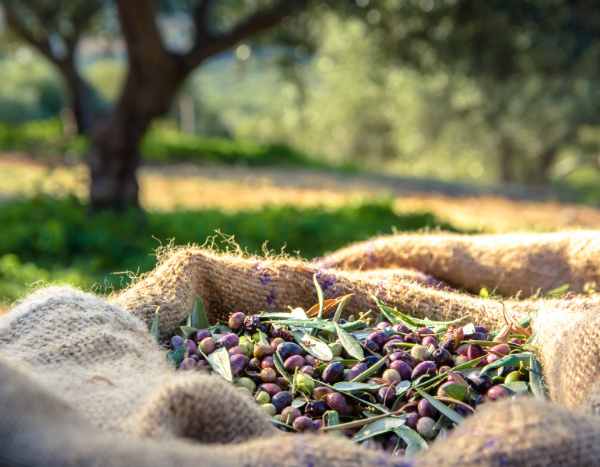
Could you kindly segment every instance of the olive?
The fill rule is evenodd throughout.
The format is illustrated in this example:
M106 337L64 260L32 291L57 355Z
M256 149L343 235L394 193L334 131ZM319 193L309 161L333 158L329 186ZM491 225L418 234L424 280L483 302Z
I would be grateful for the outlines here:
M377 331L370 333L367 338L367 339L372 341L376 343L378 346L382 346L388 339L388 337L385 332L381 331Z
M425 336L422 340L422 345L426 346L430 346L437 347L438 343L437 339L433 336Z
M260 370L261 368L261 361L258 359L254 357L250 359L248 366L249 369L254 370Z
M505 356L509 354L510 352L510 347L507 343L503 343L494 346L489 349L489 353L491 354L495 354L501 356Z
M377 395L380 402L387 406L391 406L395 399L395 389L391 386L384 386L379 389Z
M248 357L244 355L240 354L235 354L230 357L230 363L233 375L237 375L243 371L246 367L249 361Z
M296 418L293 422L293 427L296 431L300 432L309 431L313 431L314 429L314 425L312 419L306 416L301 416Z
M451 364L452 362L452 356L449 351L441 347L434 350L431 355L432 355L432 359L439 365Z
M260 386L260 388L266 392L272 397L279 392L281 392L281 387L278 385L274 383L265 383Z
M364 363L369 367L378 362L379 360L379 358L378 357L373 355L369 355L363 360L363 364Z
M395 350L394 352L390 354L389 359L391 361L401 360L413 367L416 363L414 359L410 354L410 353L404 350Z
M172 349L176 350L182 347L184 343L184 339L182 336L176 335L171 338L170 343Z
M280 391L272 397L271 402L276 408L278 413L282 411L286 407L290 405L293 399L293 397L291 393L287 391Z
M339 412L340 414L345 415L349 413L351 409L347 402L345 398L342 394L336 392L332 392L325 397L325 401L328 407Z
M197 352L197 345L195 341L190 339L186 339L184 342L184 346L187 351L189 354L193 354Z
M389 368L384 371L382 377L385 383L390 384L398 383L399 382L403 379L398 371L394 370L396 369Z
M413 380L423 375L432 375L436 373L437 367L434 361L423 361L415 366L412 372L411 377Z
M262 405L262 404L269 403L271 399L270 394L265 391L260 390L255 396L255 399L258 403Z
M405 342L401 339L395 337L391 339L385 343L383 348L384 352L389 353L387 354L394 353L398 350L399 345Z
M245 353L243 349L239 346L236 346L229 349L229 354L232 355L238 354L243 355L245 355Z
M228 349L232 347L237 346L239 343L239 338L236 334L232 333L228 333L224 335L219 339L219 343L224 347Z
M323 400L315 400L307 403L304 408L305 414L314 417L318 417L322 416L325 411L327 411L328 407L327 403Z
M269 403L265 403L267 404L261 404L260 408L270 416L274 416L277 412L276 408L273 404Z
M238 330L242 328L244 324L244 322L246 315L242 312L236 312L232 314L231 314L228 321L228 327L233 330Z
M294 374L294 386L300 391L306 394L310 394L314 391L315 384L311 377L301 372Z
M376 342L372 340L367 338L364 343L365 348L366 348L372 352L376 353L380 351L380 345Z
M305 365L305 361L303 357L299 355L292 355L286 359L284 363L285 370L292 371L300 368Z
M276 351L278 346L283 343L286 342L285 339L284 339L280 337L276 337L272 339L270 345L272 349L272 353Z
M389 368L394 370L398 372L402 380L410 380L412 373L412 369L410 365L404 361L400 360L395 360L390 363Z
M247 377L239 377L235 382L236 385L243 387L247 389L253 394L256 389L256 383L251 379Z
M323 421L320 419L315 419L317 420L313 420L313 430L317 431L321 429L323 425Z
M455 353L459 355L467 356L468 354L468 349L470 344L460 344L456 349Z
M425 346L417 344L418 345L413 346L411 350L410 355L417 361L423 361L430 360L432 357L430 351Z
M504 382L507 384L518 381L520 381L521 377L521 375L519 371L512 371L506 376Z
M199 343L199 347L202 352L207 355L211 353L215 350L216 346L216 345L212 337L206 337Z
M253 356L253 347L254 347L253 343L247 340L243 340L242 342L241 338L238 347L242 350L244 354L250 358Z
M196 334L195 338L198 343L207 337L211 337L211 333L206 329L199 329L196 333Z
M327 387L323 386L317 386L313 391L312 395L314 399L319 400L324 399L326 395L333 392L333 390Z
M304 366L300 368L300 370L301 372L310 376L314 376L315 370L313 366L309 365L304 365Z
M263 358L260 363L260 367L263 368L275 368L274 360L272 356L271 357L270 355Z
M270 345L264 344L260 344L260 343L255 345L253 349L253 353L254 357L261 359L265 357L265 356L269 356L273 354L273 349Z
M260 371L259 375L260 379L265 383L274 383L276 380L277 376L278 376L276 371L272 368L264 368Z
M376 329L383 330L384 330L390 327L391 325L390 323L386 321L382 321L376 325Z
M477 392L481 393L485 393L492 385L492 380L488 375L484 374L471 373L467 376L466 380Z
M402 324L396 324L392 326L393 331L400 334L407 334L411 333L411 331L406 325Z
M301 416L301 413L299 409L291 406L287 406L289 407L284 408L281 413L281 421L286 424L291 425L295 419Z
M345 371L344 378L345 380L349 381L353 379L368 369L368 365L364 362L360 362L360 363L355 364L351 369L346 372Z
M184 370L191 370L196 368L197 363L195 359L191 358L188 357L183 359L179 366L179 369Z
M311 355L309 354L308 353L305 357L305 360L307 365L316 366L318 363L317 359Z
M405 422L406 426L407 426L413 429L416 429L417 423L419 419L419 414L416 412L411 412L407 414Z
M417 334L421 337L423 337L429 335L434 334L433 330L431 328L425 327L423 327L417 330Z
M478 345L469 344L467 348L467 352L466 355L469 359L470 360L475 359L484 355L485 353L482 348Z
M433 418L437 417L438 413L437 409L426 399L421 399L418 403L417 410L419 415L423 417L428 417Z
M328 364L323 371L322 376L323 381L329 384L333 384L342 380L344 373L344 367L342 363L338 362L333 362Z
M503 386L501 385L495 385L491 387L487 391L486 395L488 399L493 401L510 396L511 395L509 390Z
M404 342L411 343L418 343L420 340L420 338L416 333L412 332L410 333L405 335L404 338Z
M432 418L428 417L420 417L416 425L417 432L427 439L432 439L437 435L436 422Z
M303 353L303 349L297 344L292 342L284 342L277 346L277 351L283 360L287 360L290 356L295 355L300 355Z

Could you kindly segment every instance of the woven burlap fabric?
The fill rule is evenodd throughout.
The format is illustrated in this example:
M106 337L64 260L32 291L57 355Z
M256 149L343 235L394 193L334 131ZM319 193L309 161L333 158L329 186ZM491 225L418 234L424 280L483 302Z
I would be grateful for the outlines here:
M587 231L574 232L505 234L501 235L464 235L441 233L424 235L412 234L385 236L348 246L319 260L317 264L323 267L358 270L395 267L412 268L429 274L454 286L476 293L484 286L503 296L513 296L518 294L529 296L538 292L547 292L568 283L573 292L582 292L588 283L594 283L600 286L600 233Z
M502 323L505 313L512 317L532 314L538 337L539 353L545 365L545 375L554 402L568 406L568 411L552 404L537 405L530 400L516 405L498 404L482 410L451 435L450 441L438 443L415 463L419 465L499 465L547 465L581 465L581 448L598 442L598 419L581 415L576 411L597 408L598 340L595 333L598 296L559 300L505 301L485 300L408 281L391 273L369 273L329 270L295 260L264 259L223 255L191 247L164 257L159 267L109 304L100 298L67 288L54 288L38 291L0 319L0 358L27 374L32 383L15 380L30 388L39 386L36 403L1 400L3 413L16 406L20 413L29 413L29 406L56 414L59 409L45 408L46 399L71 407L69 418L50 417L55 431L71 433L58 440L38 439L44 432L36 431L17 416L6 418L17 427L2 434L11 446L39 442L45 456L61 460L56 465L92 465L163 465L172 452L175 466L201 462L208 465L390 465L399 460L377 453L367 452L340 438L278 435L248 398L215 377L174 373L146 329L158 307L164 334L172 331L189 312L196 296L203 296L212 320L239 308L249 312L293 306L311 306L316 299L312 280L314 273L328 297L350 292L355 294L346 312L355 313L373 306L371 292L411 313L438 319L470 315L475 322ZM468 427L490 427L485 436L473 436ZM556 424L558 431L550 437L543 435L545 424ZM523 449L508 450L518 436ZM17 388L10 394L18 398L29 394ZM3 389L11 375L0 373ZM115 458L103 452L114 446ZM467 444L473 446L472 451L455 448ZM109 436L116 431L126 433L115 438ZM15 442L14 433L24 435ZM503 436L507 429L513 438ZM194 443L181 441L189 437Z

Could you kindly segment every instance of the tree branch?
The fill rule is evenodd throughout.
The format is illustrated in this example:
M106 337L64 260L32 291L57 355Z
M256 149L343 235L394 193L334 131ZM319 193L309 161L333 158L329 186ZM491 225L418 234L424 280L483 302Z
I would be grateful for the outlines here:
M267 9L257 11L251 14L241 21L227 32L216 35L206 34L203 41L197 41L191 51L183 57L187 67L191 69L195 67L207 58L227 50L247 38L266 31L278 25L289 16L307 7L310 0L280 0L273 6Z
M4 2L4 12L7 23L10 28L26 42L37 50L49 60L55 64L60 61L54 54L50 45L49 37L46 35L45 37L41 38L36 37L26 26L21 20L16 12L10 2Z

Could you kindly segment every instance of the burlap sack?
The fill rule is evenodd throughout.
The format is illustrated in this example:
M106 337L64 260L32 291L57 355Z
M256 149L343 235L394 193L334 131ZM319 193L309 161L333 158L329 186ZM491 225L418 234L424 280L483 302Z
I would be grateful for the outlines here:
M454 286L476 293L484 286L503 296L523 295L529 296L538 292L547 292L568 283L571 291L581 292L592 284L600 285L600 232L578 231L574 232L491 235L461 235L444 233L423 235L413 234L386 236L355 244L337 251L319 260L318 266L360 270L395 267L413 268L431 275Z
M0 427L2 454L15 465L198 465L402 465L403 461L382 453L366 451L345 440L327 436L284 435L276 432L248 398L214 376L176 374L167 366L163 355L146 330L158 306L163 333L171 332L189 312L197 295L202 296L212 320L237 309L252 311L311 305L317 300L312 280L314 273L328 297L350 292L355 294L346 312L353 313L372 307L371 293L416 315L437 318L453 318L467 314L475 321L491 325L502 323L505 316L532 316L553 404L527 401L489 404L453 432L447 441L436 442L428 452L409 462L418 465L587 465L596 459L600 419L580 413L598 408L598 362L598 296L559 300L499 301L482 299L377 274L329 270L295 260L244 258L192 248L166 255L155 271L109 302L65 287L40 290L0 319L0 406L3 416ZM15 367L28 376L13 373Z

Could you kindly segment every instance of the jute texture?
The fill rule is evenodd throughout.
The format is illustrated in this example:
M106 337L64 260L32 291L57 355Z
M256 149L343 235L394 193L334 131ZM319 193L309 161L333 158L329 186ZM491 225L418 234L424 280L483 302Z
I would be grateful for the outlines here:
M596 295L550 300L506 300L484 299L447 289L432 279L419 275L421 282L415 282L406 271L343 271L292 259L272 259L223 255L197 248L184 248L163 256L158 267L124 292L107 300L72 289L55 287L35 292L0 319L0 443L5 463L15 465L149 465L367 465L568 465L593 465L596 461L600 436L600 417L595 413L600 404L598 385L600 341L598 333L600 298ZM359 447L344 439L325 435L285 435L275 429L247 395L215 376L174 372L146 329L158 307L162 333L171 333L188 314L197 295L202 297L212 320L222 318L234 310L254 311L312 305L317 300L312 278L315 274L327 298L353 292L347 311L349 315L373 307L373 295L412 314L441 320L468 315L473 321L497 327L507 320L531 316L552 402L540 402L527 399L486 404L445 439L436 441L430 449L409 461Z

